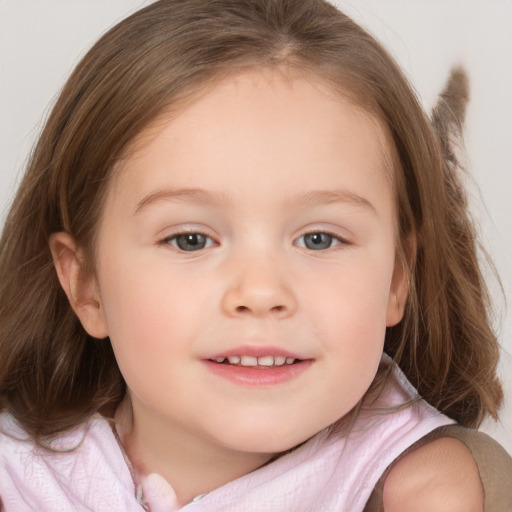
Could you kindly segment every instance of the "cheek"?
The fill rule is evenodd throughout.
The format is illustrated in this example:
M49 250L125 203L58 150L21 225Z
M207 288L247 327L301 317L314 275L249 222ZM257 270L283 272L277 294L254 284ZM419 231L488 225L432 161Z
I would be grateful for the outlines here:
M139 261L134 262L130 260L124 264L119 259L117 265L104 265L101 291L102 301L108 326L109 336L121 370L139 366L143 363L148 367L156 367L164 361L172 361L179 353L192 348L192 341L200 328L204 328L203 318L207 310L206 306L211 300L206 292L211 288L203 281L193 280L183 272L170 273L167 265L161 265L153 260L150 264Z
M387 308L392 276L391 265L368 264L360 260L359 265L347 266L343 271L337 272L329 279L322 279L320 287L318 280L310 284L309 291L303 295L308 299L307 308L314 312L313 317L321 320L317 324L320 329L332 335L319 337L326 339L332 339L337 333L341 339L352 340L356 343L364 345L365 340L371 343L375 338L381 339L385 333Z
M351 272L343 273L343 279L330 280L334 285L311 291L308 296L308 308L312 311L311 322L315 329L314 336L321 342L326 353L333 361L333 378L342 380L347 389L354 385L355 399L359 391L363 393L370 384L374 377L381 358L386 330L386 316L391 276L391 272L379 265L362 265L359 272L354 264Z
M188 339L185 335L187 323L184 319L180 301L169 292L163 297L161 291L152 289L147 282L143 289L139 288L135 291L126 281L116 289L120 292L112 302L106 301L110 338L118 366L130 391L145 403L152 403L155 399L155 390L159 390L157 394L163 398L168 395L161 390L173 388L176 380L179 380L184 364L175 364L175 360L183 362L183 357L190 354L186 351Z

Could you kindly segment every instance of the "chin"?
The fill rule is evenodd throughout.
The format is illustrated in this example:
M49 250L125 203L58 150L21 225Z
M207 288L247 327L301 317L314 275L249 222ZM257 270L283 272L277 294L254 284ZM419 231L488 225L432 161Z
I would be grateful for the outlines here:
M297 428L291 431L276 426L270 429L263 429L243 431L237 431L229 440L229 445L233 450L253 453L266 454L273 456L290 450L301 444L319 432L321 428L306 432L297 432Z

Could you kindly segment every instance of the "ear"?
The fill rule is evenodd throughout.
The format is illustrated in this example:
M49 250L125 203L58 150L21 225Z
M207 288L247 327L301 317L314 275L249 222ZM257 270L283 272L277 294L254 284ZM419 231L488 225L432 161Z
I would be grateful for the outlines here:
M95 276L85 276L84 271L84 257L83 252L77 245L72 236L64 232L59 232L51 235L49 243L59 281L68 298L70 304L88 334L96 338L104 338L108 336L108 329L97 282Z
M410 275L410 263L412 262L415 251L415 240L408 239L402 251L399 249L395 258L395 263L388 300L386 319L386 323L387 327L391 327L397 324L402 320L409 291Z

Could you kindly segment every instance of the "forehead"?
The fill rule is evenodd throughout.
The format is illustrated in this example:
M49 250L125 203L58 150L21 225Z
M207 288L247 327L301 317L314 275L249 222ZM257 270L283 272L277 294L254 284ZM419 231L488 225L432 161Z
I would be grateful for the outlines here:
M186 180L180 186L202 185L213 186L224 177L235 181L242 178L244 172L275 176L289 174L290 179L302 181L309 187L322 166L331 166L339 154L344 153L344 165L356 167L365 163L356 160L364 158L388 185L393 179L393 151L386 128L378 117L356 105L349 95L330 87L327 82L317 77L276 69L259 69L236 74L214 82L197 94L166 111L138 136L117 167L113 182L129 173L131 182L148 178L148 169L166 171L160 173L163 187L170 178L175 181ZM346 148L365 146L362 152L347 152ZM302 171L293 175L293 169Z

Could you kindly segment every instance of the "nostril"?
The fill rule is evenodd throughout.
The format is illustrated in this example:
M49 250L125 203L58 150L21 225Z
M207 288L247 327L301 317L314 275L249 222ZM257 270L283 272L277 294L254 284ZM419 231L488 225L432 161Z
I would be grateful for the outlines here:
M282 305L277 305L279 306L274 306L270 307L267 311L271 313L281 313L286 311L286 306ZM239 313L245 313L253 311L257 312L257 308L253 309L247 306L241 305L240 305L236 307L236 312Z

